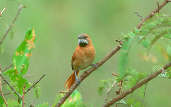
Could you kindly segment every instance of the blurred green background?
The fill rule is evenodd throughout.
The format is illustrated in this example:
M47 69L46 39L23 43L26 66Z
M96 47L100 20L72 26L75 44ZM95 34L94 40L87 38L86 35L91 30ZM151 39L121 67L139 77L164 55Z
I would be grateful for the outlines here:
M42 74L47 74L46 78L40 82L41 94L40 98L36 99L33 95L33 89L31 92L26 98L27 103L39 104L44 102L48 102L50 104L54 103L56 96L58 92L64 89L64 85L65 81L72 72L71 67L71 57L74 50L77 44L77 35L82 33L86 33L90 35L94 44L97 54L95 62L99 60L105 56L110 50L116 46L115 39L121 39L123 33L127 33L137 26L140 19L135 13L136 12L140 13L142 16L146 16L153 9L157 7L156 2L158 0L0 0L0 7L1 11L5 6L6 10L0 18L0 36L2 36L15 15L20 2L28 7L23 10L11 32L9 34L1 48L0 60L0 64L4 67L11 63L13 54L16 48L21 42L24 38L25 33L29 28L34 27L37 36L36 47L33 52L31 59L31 63L29 69L29 71L26 76L31 82L38 79ZM112 58L106 63L87 78L78 88L82 95L85 104L90 105L97 107L101 106L104 102L104 96L98 96L97 89L100 83L99 81L105 79L112 78L112 72L117 72L117 55ZM171 80L156 79L149 83L147 90L147 95L145 99L145 107L170 107L171 105L170 98L171 100L171 86L170 84ZM132 55L130 59L131 59L131 64L141 71L153 71L150 65L144 61L138 62L137 59L138 55ZM163 13L171 15L171 4L169 4L162 10L162 14ZM158 1L162 3L162 0ZM141 48L138 50L141 51ZM160 62L163 63L164 61Z

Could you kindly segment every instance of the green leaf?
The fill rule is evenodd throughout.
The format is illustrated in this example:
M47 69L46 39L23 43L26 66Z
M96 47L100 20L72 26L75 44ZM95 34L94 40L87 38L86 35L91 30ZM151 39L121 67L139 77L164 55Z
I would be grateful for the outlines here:
M4 101L1 95L0 98L0 107L2 107L4 103Z
M15 53L14 52L13 61L14 69L16 69L17 73L20 75L22 75L26 73L28 69L30 56L32 55L31 53L33 48L35 47L34 42L35 44L35 33L34 29L30 29L32 30L28 30L26 33L24 41L20 44Z
M126 72L128 65L127 67L128 63L128 55L129 49L131 45L131 43L133 39L132 37L136 37L135 36L132 32L128 34L130 35L128 36L131 36L131 38L128 38L123 44L120 52L119 61L118 60L119 64L118 66L120 67L118 68L119 76L117 77L117 81L120 81L123 77L124 79L125 74L126 76Z
M171 55L171 46L168 46L167 48L167 52L170 57Z
M100 84L98 88L98 94L101 95L105 92L104 91L112 86L112 81L114 80L110 79L106 79L108 80L102 80L101 79Z
M7 99L8 107L22 107L20 103L19 105L17 100L13 100L9 99L8 101ZM6 107L5 103L4 105L3 103L3 107Z
M68 98L64 104L63 103L62 107L85 107L85 105L83 103L81 95L76 89L72 94L70 98Z
M75 90L71 95L65 102L61 107L85 107L85 106L82 99L81 94L80 95L79 91ZM51 107L53 107L60 99L61 98L65 95L63 94L59 94L57 97L55 104Z
M34 88L34 94L37 99L40 97L40 87L38 86Z
M34 29L30 29L32 30L28 30L25 35L25 39L22 42L18 47L15 52L13 56L13 68L9 70L6 72L4 73L10 77L12 84L13 82L16 87L17 85L16 89L21 95L23 92L23 88L28 88L30 85L28 81L23 77L24 75L28 70L29 65L29 61L31 54L32 50L35 46L34 47L35 39L35 33Z

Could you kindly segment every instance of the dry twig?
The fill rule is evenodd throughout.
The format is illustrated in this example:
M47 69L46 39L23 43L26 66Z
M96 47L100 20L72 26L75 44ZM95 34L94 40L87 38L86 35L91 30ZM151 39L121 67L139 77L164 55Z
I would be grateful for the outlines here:
M11 23L2 37L0 41L0 45L2 45L3 42L7 36L10 30L11 30L15 23L22 10L24 7L25 6L21 4L21 6L20 4L16 15L12 21L12 23Z
M8 107L7 101L6 100L2 91L2 78L0 76L0 93L3 99L6 106L7 107ZM1 68L1 64L0 67L0 74L2 72Z

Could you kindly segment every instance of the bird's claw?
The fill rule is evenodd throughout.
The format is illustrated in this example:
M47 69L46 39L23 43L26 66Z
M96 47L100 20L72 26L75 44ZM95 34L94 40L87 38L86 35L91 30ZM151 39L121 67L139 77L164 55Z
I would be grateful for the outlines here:
M80 79L76 79L76 84L79 84L80 83Z
M97 64L91 64L92 67L97 68L98 67Z

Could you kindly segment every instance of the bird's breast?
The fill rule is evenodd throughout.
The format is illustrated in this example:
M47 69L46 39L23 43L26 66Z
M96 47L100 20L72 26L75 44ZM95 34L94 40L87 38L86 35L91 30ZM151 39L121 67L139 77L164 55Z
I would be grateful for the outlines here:
M76 49L75 53L76 51L75 55L76 53L76 58L74 62L73 61L73 66L74 66L80 70L84 69L91 65L93 62L95 56L95 52L94 47L81 47L77 49Z

